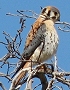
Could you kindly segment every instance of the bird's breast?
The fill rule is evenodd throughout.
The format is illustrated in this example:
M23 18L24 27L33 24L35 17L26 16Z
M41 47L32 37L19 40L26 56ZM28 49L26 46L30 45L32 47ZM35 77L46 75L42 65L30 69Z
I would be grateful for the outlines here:
M50 58L55 54L57 50L58 44L59 38L58 40L58 35L55 29L54 30L48 31L47 30L44 34L45 38L45 43L42 42L40 46L37 48L32 56L32 60L35 60L33 61L38 60L38 57L40 61L41 62L42 62L49 59ZM44 48L43 45L43 43L44 44ZM40 51L41 52L41 56L40 53ZM40 55L40 59L39 56L39 54ZM43 50L42 48L43 47ZM38 62L39 62L39 61L38 61Z

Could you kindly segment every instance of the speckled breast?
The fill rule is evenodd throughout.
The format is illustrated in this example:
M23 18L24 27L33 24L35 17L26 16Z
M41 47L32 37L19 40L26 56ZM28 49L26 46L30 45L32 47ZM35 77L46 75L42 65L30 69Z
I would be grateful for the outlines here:
M57 47L58 47L58 41L60 40L58 39L58 35L54 27L53 30L48 30L44 33L44 36L45 36L45 43L44 43L44 47L43 50L42 50L42 47L43 47L43 41L41 44L35 51L34 54L32 55L32 60L36 61L35 60L38 60L39 59L40 60L40 62L43 62L44 61L50 59L56 52L57 51ZM41 52L41 55L40 55L40 52ZM40 55L40 58L39 58L39 55ZM43 51L41 52L41 50ZM39 62L39 61L38 62Z

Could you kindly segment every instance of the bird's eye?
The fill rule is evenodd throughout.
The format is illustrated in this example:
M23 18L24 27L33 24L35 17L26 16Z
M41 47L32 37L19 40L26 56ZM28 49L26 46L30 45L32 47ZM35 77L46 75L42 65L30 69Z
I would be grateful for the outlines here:
M55 15L57 15L57 12L54 12Z
M46 9L45 7L42 11L43 14L46 10Z

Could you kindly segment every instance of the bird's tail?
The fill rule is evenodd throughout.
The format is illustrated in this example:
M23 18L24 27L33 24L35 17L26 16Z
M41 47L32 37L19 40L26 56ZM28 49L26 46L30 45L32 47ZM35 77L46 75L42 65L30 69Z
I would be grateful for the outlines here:
M25 63L21 63L21 64L14 75L12 76L15 77L13 76L17 77L14 83L15 88L19 83L21 79L22 81L22 78L25 76L26 72L27 71L23 71L21 72L22 69L28 68L30 64L29 63L31 62L27 62Z

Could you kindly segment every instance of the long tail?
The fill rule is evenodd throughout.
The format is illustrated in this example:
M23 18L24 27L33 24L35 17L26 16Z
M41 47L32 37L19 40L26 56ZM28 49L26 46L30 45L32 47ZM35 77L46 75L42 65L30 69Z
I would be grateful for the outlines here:
M25 76L26 72L27 71L21 72L18 76L19 71L20 71L25 68L28 68L29 67L29 63L31 62L27 62L25 63L21 63L21 64L18 68L14 75L11 77L17 76L17 78L15 82L14 83L15 88L19 83L21 79L22 81L22 78Z

